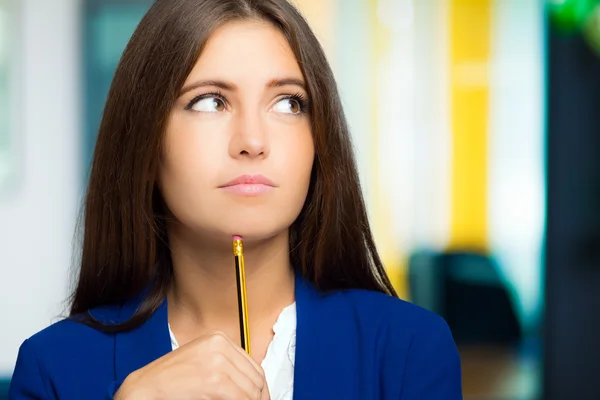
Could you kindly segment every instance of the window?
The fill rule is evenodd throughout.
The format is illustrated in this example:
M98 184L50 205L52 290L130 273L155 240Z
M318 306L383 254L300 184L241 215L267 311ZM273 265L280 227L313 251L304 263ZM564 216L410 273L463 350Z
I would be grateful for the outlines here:
M152 0L88 0L85 7L84 36L84 53L85 127L83 145L83 151L85 171L89 170L97 135L106 99L114 73L119 62L122 52L138 24L153 2Z

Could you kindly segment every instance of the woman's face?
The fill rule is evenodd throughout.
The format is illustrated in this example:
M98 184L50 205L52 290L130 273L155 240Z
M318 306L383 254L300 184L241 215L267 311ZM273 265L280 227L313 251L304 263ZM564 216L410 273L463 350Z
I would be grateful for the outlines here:
M308 97L301 71L289 44L281 32L267 23L240 21L227 23L214 32L185 83L168 121L159 179L162 194L171 213L186 229L200 235L217 239L228 238L235 234L250 239L264 239L285 231L299 215L307 195L314 156L314 147L308 113Z

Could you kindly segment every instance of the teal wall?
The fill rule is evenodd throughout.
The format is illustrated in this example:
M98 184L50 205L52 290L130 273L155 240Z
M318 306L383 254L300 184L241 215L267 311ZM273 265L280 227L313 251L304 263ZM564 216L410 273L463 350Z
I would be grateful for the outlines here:
M85 22L83 57L85 110L84 119L85 128L82 153L84 158L83 162L86 182L104 106L113 76L124 49L139 22L151 5L152 0L87 0L84 16Z
M82 96L85 103L83 119L84 127L82 144L83 148L81 153L83 158L82 185L87 184L88 171L106 98L113 75L125 46L140 20L152 4L153 0L86 0L83 16L84 35L80 61L83 69ZM0 150L7 145L9 138L6 134L7 128L6 107L0 107ZM1 95L5 94L8 82L6 64L1 61L6 58L0 54L0 105L4 100ZM10 376L0 376L0 400L7 400ZM0 32L4 26L0 24Z
M0 379L0 400L8 400L8 392L9 382L11 382L7 379Z

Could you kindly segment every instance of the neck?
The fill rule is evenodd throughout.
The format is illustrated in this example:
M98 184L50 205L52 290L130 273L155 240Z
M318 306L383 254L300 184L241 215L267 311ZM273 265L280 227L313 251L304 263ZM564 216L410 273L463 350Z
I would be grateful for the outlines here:
M232 240L214 241L200 240L193 235L174 230L170 232L169 241L174 273L174 282L168 294L169 303L169 320L172 326L177 326L180 332L189 332L187 339L192 339L195 334L214 329L225 331L237 337L239 333L239 323L236 279L232 246ZM294 284L294 274L289 258L288 232L286 231L271 238L257 241L244 240L244 252L249 322L251 330L258 330L272 326L282 309L293 302L295 297Z

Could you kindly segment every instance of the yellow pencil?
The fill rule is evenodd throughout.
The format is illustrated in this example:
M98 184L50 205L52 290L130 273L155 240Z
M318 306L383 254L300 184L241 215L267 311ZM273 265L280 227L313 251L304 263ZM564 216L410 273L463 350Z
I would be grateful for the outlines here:
M244 262L244 255L242 237L235 235L233 238L233 249L235 264L237 285L238 303L239 319L241 342L241 346L250 356L250 339L248 319L248 311L246 287L245 269Z

